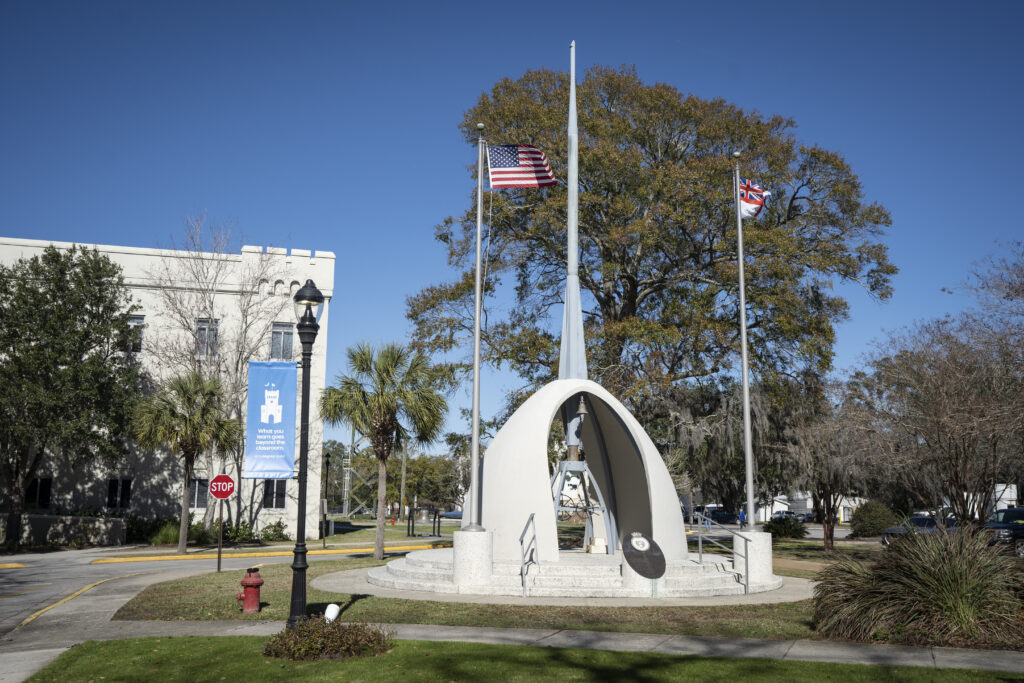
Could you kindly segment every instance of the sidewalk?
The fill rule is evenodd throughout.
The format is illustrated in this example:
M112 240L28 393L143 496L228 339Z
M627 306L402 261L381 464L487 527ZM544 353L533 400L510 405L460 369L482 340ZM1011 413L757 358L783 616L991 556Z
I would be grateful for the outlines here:
M398 638L439 641L456 641L659 653L668 654L852 663L888 666L916 666L936 668L967 668L1024 674L1024 652L966 650L950 648L922 648L813 641L790 641L540 629L516 629L400 624L392 625ZM147 585L191 572L184 571L134 576L101 584L70 601L55 608L29 624L10 632L0 640L0 682L19 682L45 666L69 647L87 640L107 640L133 637L206 635L211 636L270 635L283 629L284 622L234 621L110 621L116 610Z

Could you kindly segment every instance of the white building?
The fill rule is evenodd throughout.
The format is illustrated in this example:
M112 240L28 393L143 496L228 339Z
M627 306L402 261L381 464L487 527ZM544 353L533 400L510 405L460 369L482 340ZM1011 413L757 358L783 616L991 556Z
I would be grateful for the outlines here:
M192 363L219 369L225 381L235 381L241 406L245 406L245 367L248 360L301 360L301 350L291 296L309 278L326 297L312 354L306 535L315 539L318 531L323 426L317 400L325 385L327 334L334 283L335 255L331 252L244 246L239 253L223 254L100 245L81 245L98 251L120 266L137 309L134 322L143 327L142 342L134 350L147 374L158 383ZM132 451L112 465L93 463L71 471L60 458L48 458L27 490L26 512L39 514L95 511L107 514L131 514L144 518L177 516L180 510L184 468L177 454ZM250 522L258 529L282 519L293 538L297 517L297 480L239 480L239 460L229 455L199 457L190 490L196 519L212 517L215 500L208 494L208 479L222 471L234 477L239 489L224 507L225 519ZM66 250L70 243L0 237L0 263L9 266L18 260L39 255L49 245ZM298 468L300 406L296 405L295 464ZM301 401L301 372L296 400Z

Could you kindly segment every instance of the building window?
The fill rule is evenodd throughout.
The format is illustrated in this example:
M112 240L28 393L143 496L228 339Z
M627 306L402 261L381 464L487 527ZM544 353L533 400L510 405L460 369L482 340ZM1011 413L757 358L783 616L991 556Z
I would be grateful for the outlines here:
M284 508L285 504L286 484L288 480L280 479L268 479L264 481L263 508Z
M145 315L131 315L129 318L129 325L134 335L130 343L130 351L133 353L142 353L143 337L145 325Z
M207 508L209 486L209 479L190 479L190 508Z
M270 358L276 360L292 360L293 356L292 350L294 325L291 323L274 323L272 328L271 349Z
M210 358L216 356L217 352L217 334L218 320L206 318L197 319L197 333L196 338L197 346L196 355L200 358Z
M109 479L108 484L107 507L115 509L127 509L130 504L131 489L132 479L128 478L120 479Z
M46 509L50 507L50 502L52 483L52 478L34 478L30 482L26 489L25 504L25 509Z

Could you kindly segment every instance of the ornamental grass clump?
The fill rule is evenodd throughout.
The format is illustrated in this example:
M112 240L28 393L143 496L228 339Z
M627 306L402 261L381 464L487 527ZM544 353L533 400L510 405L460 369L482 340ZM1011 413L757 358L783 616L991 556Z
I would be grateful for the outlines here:
M1015 593L1015 583L1020 580L1013 558L1004 556L987 544L987 535L965 528L926 534L910 532L898 540L871 565L845 558L820 572L814 592L814 621L816 630L826 637L859 641L885 641L912 644L937 644L1024 648L1024 603Z
M392 630L378 625L359 623L347 623L339 621L328 622L321 615L298 620L292 629L287 629L271 637L264 646L263 655L299 661L306 661L378 655L391 649L394 634Z

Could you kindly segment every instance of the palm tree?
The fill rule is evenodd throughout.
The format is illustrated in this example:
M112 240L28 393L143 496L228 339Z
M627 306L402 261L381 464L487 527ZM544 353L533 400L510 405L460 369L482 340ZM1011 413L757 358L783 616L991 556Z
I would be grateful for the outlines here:
M400 448L413 436L419 443L428 443L439 436L448 404L437 388L437 378L427 357L396 343L385 345L377 351L366 342L347 349L349 375L339 375L336 386L326 388L321 398L321 414L331 424L348 423L369 439L378 461L377 524L374 558L383 560L386 493L387 460L394 449Z
M140 402L133 413L132 428L137 443L144 448L153 449L164 447L181 454L184 470L178 548L178 553L185 553L189 526L190 484L197 456L202 452L215 446L235 443L241 428L238 420L223 417L223 391L218 379L205 377L196 370L172 378L154 395Z

